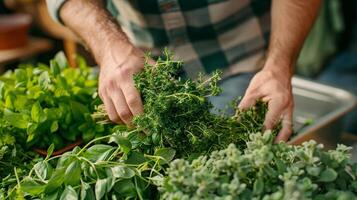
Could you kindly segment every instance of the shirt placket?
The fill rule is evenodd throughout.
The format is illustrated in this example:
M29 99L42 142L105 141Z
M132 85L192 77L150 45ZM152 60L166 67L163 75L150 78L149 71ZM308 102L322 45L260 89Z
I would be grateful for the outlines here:
M158 0L161 13L161 15L165 28L167 36L169 40L170 45L176 46L181 45L187 42L186 22L182 12L181 12L179 4L177 0Z

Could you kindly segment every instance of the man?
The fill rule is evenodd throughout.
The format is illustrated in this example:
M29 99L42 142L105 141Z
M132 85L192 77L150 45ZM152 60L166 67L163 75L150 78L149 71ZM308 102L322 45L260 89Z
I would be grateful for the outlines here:
M132 117L144 111L139 93L134 86L132 76L143 68L144 56L143 51L149 49L155 53L158 49L168 46L175 54L178 59L183 60L185 64L184 68L188 76L193 77L200 71L208 73L219 67L223 70L225 79L220 83L225 92L219 97L212 99L213 104L220 107L234 97L241 94L245 84L252 76L252 72L260 71L254 75L239 106L242 110L254 105L257 99L268 102L269 111L266 115L264 124L267 130L273 128L279 120L282 120L282 129L275 141L287 140L292 133L292 122L293 102L291 82L294 64L304 40L317 14L320 4L320 0L301 0L297 1L279 0L216 0L107 0L105 6L103 1L95 0L47 0L50 12L53 17L71 29L81 38L91 51L101 68L99 79L99 94L105 105L110 118L113 122L130 124Z

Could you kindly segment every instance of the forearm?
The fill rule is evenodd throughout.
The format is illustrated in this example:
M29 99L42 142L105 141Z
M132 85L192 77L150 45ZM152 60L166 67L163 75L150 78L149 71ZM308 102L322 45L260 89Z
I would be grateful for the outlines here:
M103 59L105 50L112 45L116 45L123 46L123 49L127 49L124 47L132 47L128 39L117 23L113 19L110 15L104 8L101 1L95 0L68 0L62 7L60 11L60 17L64 24L77 34L85 43L93 54L99 65Z
M285 66L287 71L292 75L292 67L295 63L305 39L315 20L320 6L321 0L300 0L296 1L284 0L272 0L272 27L267 59L266 67L278 67Z

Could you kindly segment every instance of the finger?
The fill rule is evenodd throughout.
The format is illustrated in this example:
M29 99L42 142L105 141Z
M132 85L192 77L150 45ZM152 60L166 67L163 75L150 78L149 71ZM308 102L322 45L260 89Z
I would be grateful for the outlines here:
M126 102L125 98L121 89L117 89L116 91L112 92L111 93L111 99L112 99L117 115L121 118L119 119L125 123L125 124L130 125L133 117L133 115L130 110Z
M152 66L156 66L156 62L152 59L149 59L148 62L148 64Z
M264 126L266 130L270 130L273 129L276 124L279 120L282 114L282 112L284 108L281 103L280 101L274 100L270 100L268 103L268 110L265 116Z
M135 116L143 113L143 107L141 97L139 91L135 88L134 83L135 82L131 79L130 81L127 81L121 86L123 94L125 98L125 100L132 114Z
M292 112L289 111L289 112L284 115L282 121L282 128L279 133L275 139L276 144L277 143L281 141L285 141L286 142L288 140L292 133Z
M107 113L110 120L116 123L123 123L120 119L119 115L118 115L114 105L111 99L107 95L102 93L101 98L105 106L105 109Z
M246 93L240 103L239 102L238 108L244 110L249 108L255 105L257 100L259 97L258 95L254 95L247 93Z

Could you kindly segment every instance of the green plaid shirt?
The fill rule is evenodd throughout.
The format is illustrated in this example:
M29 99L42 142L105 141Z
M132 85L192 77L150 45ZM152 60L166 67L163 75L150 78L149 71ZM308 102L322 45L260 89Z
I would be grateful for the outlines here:
M118 22L133 44L144 49L149 49L153 52L160 52L163 47L167 47L175 53L176 58L184 61L184 68L188 76L194 77L200 72L209 73L217 69L222 69L224 76L228 76L238 73L255 71L262 67L262 65L268 43L268 39L270 30L270 0L106 0L106 7ZM56 14L61 5L66 0L47 0L51 16L58 20Z

